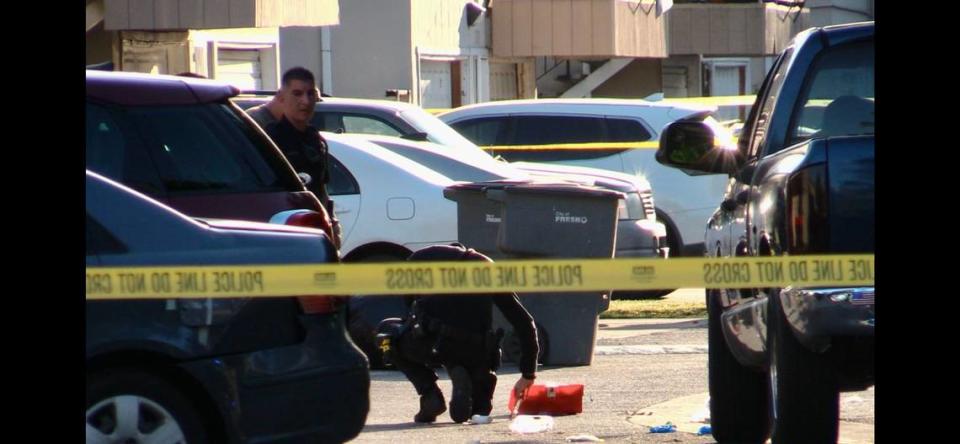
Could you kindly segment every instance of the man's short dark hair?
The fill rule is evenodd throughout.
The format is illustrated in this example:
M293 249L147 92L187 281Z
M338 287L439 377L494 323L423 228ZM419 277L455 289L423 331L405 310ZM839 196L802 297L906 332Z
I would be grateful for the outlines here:
M281 81L283 86L288 86L292 80L297 80L312 83L316 86L315 76L307 69L299 66L287 70L283 75Z

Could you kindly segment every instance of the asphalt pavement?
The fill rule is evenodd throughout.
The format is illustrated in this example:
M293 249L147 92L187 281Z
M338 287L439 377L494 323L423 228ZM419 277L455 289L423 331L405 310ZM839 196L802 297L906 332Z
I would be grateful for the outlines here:
M371 409L365 428L353 443L446 442L459 443L570 442L574 439L601 439L606 442L657 443L713 443L713 437L696 435L707 415L707 344L705 319L619 319L600 320L592 365L569 367L543 367L538 370L538 383L584 383L583 414L551 418L554 426L548 431L532 434L520 434L510 430L511 421L506 408L509 390L519 376L516 367L508 364L498 372L499 382L494 398L493 423L485 425L454 424L445 412L434 425L418 425L411 420L418 407L417 396L411 384L397 371L371 371ZM841 443L873 443L874 393L872 388L866 391L843 394L841 398ZM703 289L688 289L675 292L667 298L686 298L703 300ZM677 426L677 433L650 433L650 427L663 424L668 421ZM439 369L439 384L448 400L451 389L449 377Z

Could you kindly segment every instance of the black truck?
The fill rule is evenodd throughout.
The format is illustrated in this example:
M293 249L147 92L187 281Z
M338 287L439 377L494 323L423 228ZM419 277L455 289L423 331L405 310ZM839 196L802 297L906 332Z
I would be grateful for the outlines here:
M779 57L764 80L737 142L722 128L701 117L674 122L664 130L657 156L658 161L691 174L728 174L730 179L725 198L706 226L707 255L718 257L874 253L874 26L872 22L809 29L797 35ZM720 442L762 442L771 436L774 443L835 443L838 437L839 392L865 389L874 384L874 287L862 288L806 288L708 289L706 299L709 315L709 385L712 434Z

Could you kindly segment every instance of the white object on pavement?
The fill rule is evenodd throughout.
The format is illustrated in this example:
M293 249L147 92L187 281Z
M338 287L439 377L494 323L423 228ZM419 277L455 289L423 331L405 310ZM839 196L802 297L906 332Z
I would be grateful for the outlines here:
M539 433L553 429L554 421L553 417L544 415L518 415L511 423L510 430L516 433L524 434L531 433Z
M579 434L581 435L576 435L565 438L567 442L604 442L604 440L593 435L585 434Z
M490 424L492 421L491 416L483 415L476 414L471 417L469 421L473 424Z
M691 422L697 423L710 424L710 401L709 397L707 397L704 408L697 413L691 417Z

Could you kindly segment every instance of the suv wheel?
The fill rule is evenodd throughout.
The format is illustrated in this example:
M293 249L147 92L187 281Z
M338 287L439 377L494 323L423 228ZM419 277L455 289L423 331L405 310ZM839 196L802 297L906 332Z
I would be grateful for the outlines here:
M719 290L706 290L706 304L708 308L708 367L711 425L713 437L720 443L763 443L768 435L768 429L766 387L764 374L741 365L730 352L722 330L720 316L722 312Z
M772 423L772 439L774 443L836 442L838 437L839 403L839 391L834 371L823 355L808 350L796 339L782 311L779 297L769 297L768 302L768 350L770 362L769 377L770 403L770 416Z
M179 389L165 380L145 371L130 369L103 371L87 378L86 443L153 442L201 444L207 442L207 434L201 421L201 416L197 409Z

